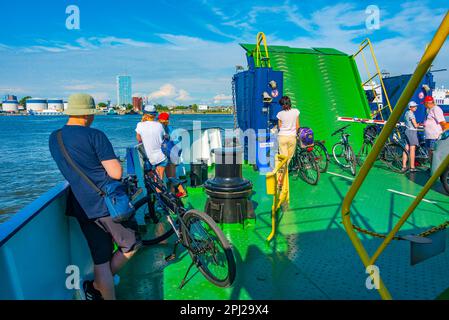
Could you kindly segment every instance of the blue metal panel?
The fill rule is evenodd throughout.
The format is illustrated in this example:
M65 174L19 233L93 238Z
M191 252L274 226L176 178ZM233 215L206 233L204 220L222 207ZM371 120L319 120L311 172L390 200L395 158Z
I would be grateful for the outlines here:
M433 80L433 74L429 71L424 77L421 82L417 89L413 95L411 101L415 101L418 105L418 108L415 114L417 121L420 123L424 122L425 117L426 113L424 105L422 103L426 95L432 95L432 92L435 88L435 83ZM399 76L391 77L387 77L383 79L388 96L393 109L396 104L409 81L412 75L401 75ZM389 115L389 110L384 108L384 119L387 119ZM422 88L427 85L431 90L428 92Z
M66 199L69 184L63 183L55 187L28 206L16 214L8 221L0 225L0 299L72 299L77 291L66 288L66 268L70 265L79 266L81 281L92 274L92 262L87 244L76 220L65 215Z
M283 72L279 71L275 71L270 68L254 68L252 59L248 57L249 70L238 73L234 76L238 126L243 131L250 129L254 130L257 137L256 146L253 145L249 146L247 141L244 141L245 159L249 160L249 154L255 154L247 148L256 148L255 152L256 158L255 166L262 171L268 171L267 160L273 156L273 152L269 152L273 145L273 141L271 141L268 130L278 123L276 116L281 109L279 101L282 96L283 88ZM264 102L263 95L265 92L273 98L271 103ZM277 85L276 91L272 89L269 83L274 80Z

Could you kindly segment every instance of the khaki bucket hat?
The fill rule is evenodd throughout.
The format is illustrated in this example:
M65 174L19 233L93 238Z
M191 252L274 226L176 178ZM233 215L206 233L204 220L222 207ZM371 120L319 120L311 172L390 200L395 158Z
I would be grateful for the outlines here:
M68 106L64 113L68 115L76 116L91 115L99 113L96 109L95 104L93 97L87 94L74 94L69 97Z

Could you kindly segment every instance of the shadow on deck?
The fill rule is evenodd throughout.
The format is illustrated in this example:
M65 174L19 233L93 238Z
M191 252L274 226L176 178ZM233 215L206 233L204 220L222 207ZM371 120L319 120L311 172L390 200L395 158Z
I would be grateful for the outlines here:
M341 202L351 182L350 175L332 165L329 171L348 177L348 179L327 173L323 175L318 186L310 186L299 180L291 182L291 208L280 215L280 223L275 239L268 245L265 240L271 229L271 199L264 194L265 178L252 171L249 167L244 167L244 175L253 181L256 190L252 198L257 204L257 220L249 223L243 228L239 225L224 225L224 232L232 243L237 263L237 277L232 287L223 289L208 283L199 272L193 275L182 291L178 287L191 261L190 257L184 253L174 262L167 264L163 258L172 251L171 238L169 243L143 249L138 254L121 273L121 283L118 287L118 297L122 299L338 299L380 299L376 290L368 290L365 285L367 274L341 223ZM381 256L378 262L382 278L395 299L434 299L449 286L449 253L446 252L415 266L410 266L410 244L406 241L394 241ZM395 192L417 195L421 187L418 183L411 183L407 177L395 174L376 167L353 204L352 213L354 223L361 227L383 233L388 232L398 220L413 199ZM422 203L406 224L400 234L417 234L425 228L437 225L448 219L447 203L449 198L435 190L431 190L427 197L432 203ZM201 189L191 189L188 203L197 208L204 207L205 199ZM372 254L382 241L362 234L361 238L368 251Z

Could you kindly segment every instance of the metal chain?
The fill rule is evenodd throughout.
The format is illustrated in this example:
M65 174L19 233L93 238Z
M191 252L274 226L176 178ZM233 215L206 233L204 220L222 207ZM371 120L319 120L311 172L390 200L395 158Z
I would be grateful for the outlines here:
M232 82L232 99L233 107L234 125L234 129L237 129L238 126L237 121L237 109L236 102L235 85L235 77L233 77Z
M427 237L437 232L445 229L449 227L449 221L447 221L442 224L438 226L429 229L417 235L417 236L422 237ZM355 225L352 225L355 230L361 233L369 235L376 238L381 238L383 239L387 237L387 235L382 234L372 231L367 230L359 227ZM395 236L394 238L393 236L393 240L405 240L399 236Z

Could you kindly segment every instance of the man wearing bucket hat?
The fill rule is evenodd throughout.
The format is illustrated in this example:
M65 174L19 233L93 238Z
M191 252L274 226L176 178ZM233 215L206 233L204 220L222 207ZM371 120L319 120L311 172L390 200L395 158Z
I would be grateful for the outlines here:
M155 121L157 114L155 107L151 105L146 105L143 110L144 115L141 122L138 123L136 129L136 139L143 144L146 155L151 165L156 167L156 171L162 180L164 177L165 169L168 163L168 159L162 150L162 146L164 139L165 131L161 123Z
M406 129L405 133L407 142L406 146L406 150L409 151L410 159L410 172L416 172L415 163L415 156L416 146L419 145L418 135L417 132L418 124L414 113L416 112L418 106L416 102L412 101L408 104L409 110L405 113L404 117ZM408 156L405 151L403 154L403 165L402 172L407 172L407 166Z
M60 129L55 131L50 135L49 146L52 156L62 174L69 183L71 190L67 206L68 214L76 218L87 241L94 264L94 281L84 281L83 288L87 300L115 299L114 276L125 263L133 256L140 244L135 231L137 226L134 219L123 223L117 223L112 220L104 199L82 176L83 173L97 188L101 188L113 180L120 180L122 175L122 169L109 140L103 132L90 127L94 120L94 115L97 113L94 100L89 94L74 94L69 97L68 107L65 112L69 117L68 122ZM118 245L119 249L114 255L114 242Z
M427 109L427 116L424 125L426 144L429 149L430 158L432 158L433 151L435 147L435 143L439 138L442 133L447 127L447 123L445 120L444 114L441 108L435 104L434 100L432 96L427 96L424 100L424 104Z

